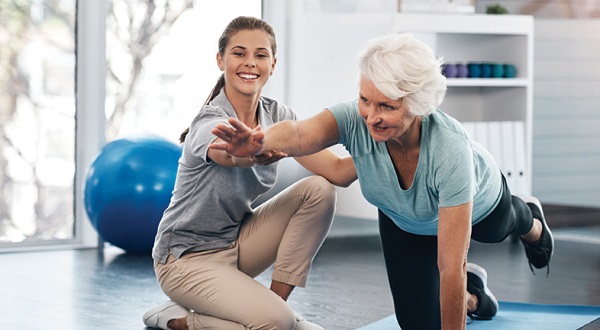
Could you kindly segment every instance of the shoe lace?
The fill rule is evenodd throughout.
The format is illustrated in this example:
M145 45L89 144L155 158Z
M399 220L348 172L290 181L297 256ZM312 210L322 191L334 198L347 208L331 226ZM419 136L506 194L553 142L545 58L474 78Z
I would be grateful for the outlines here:
M545 258L546 262L546 267L547 271L546 278L550 277L549 276L550 270L550 264L549 262L551 253L550 249L547 248L542 246L539 246L535 248L529 253L534 253L537 255L541 255ZM528 262L530 269L535 276L536 274L534 268L530 260L528 260Z

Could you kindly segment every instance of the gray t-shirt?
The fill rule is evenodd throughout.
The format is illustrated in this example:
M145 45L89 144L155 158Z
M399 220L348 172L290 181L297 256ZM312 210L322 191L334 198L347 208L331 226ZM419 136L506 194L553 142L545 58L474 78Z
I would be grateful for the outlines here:
M405 231L420 235L437 235L438 207L447 207L460 205L474 199L472 224L478 223L491 213L500 200L502 189L501 173L493 158L480 144L471 140L460 123L438 109L428 116L423 116L421 127L421 143L418 163L412 186L405 190L400 187L397 175L385 142L377 142L373 140L363 119L360 115L356 101L335 104L329 108L336 120L339 131L339 143L345 146L354 160L362 193L369 202L378 208Z
M160 222L153 250L153 259L164 264L170 251L177 259L185 252L202 251L227 247L238 237L241 221L253 211L251 205L259 196L272 188L276 181L278 163L247 168L221 166L208 158L208 147L216 138L210 130L220 123L226 123L229 117L237 118L236 113L222 90L209 105L204 106L193 121L183 146L183 151L179 163L176 181L171 200ZM269 98L261 97L258 106L259 123L263 129L279 121L296 119L295 113L289 108Z

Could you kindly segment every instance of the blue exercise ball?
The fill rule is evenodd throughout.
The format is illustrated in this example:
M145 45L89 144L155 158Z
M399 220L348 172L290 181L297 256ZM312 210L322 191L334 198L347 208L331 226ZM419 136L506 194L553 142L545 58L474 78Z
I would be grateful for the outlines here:
M84 200L86 212L93 226L103 240L130 253L145 254L151 252L159 223L169 203L175 183L178 161L181 155L181 147L161 137L152 135L142 135L115 140L105 145L87 169L84 184Z

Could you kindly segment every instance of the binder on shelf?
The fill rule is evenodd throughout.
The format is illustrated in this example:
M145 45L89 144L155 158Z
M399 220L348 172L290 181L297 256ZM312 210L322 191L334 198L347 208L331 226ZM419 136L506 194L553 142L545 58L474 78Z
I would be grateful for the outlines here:
M504 172L504 169L508 166L505 163L506 158L503 154L503 145L502 147L503 139L501 126L501 122L495 121L487 123L490 140L487 149L494 158L500 169Z
M515 187L516 193L528 195L532 193L528 189L528 181L529 174L527 170L527 158L525 132L525 127L524 122L520 121L513 122L514 127L514 138L515 169Z
M502 151L502 163L503 165L502 170L506 178L508 186L512 191L516 192L517 185L515 169L515 139L513 126L513 122L509 121L504 121L500 123L501 127Z
M513 194L530 194L528 181L529 173L527 173L527 155L525 135L525 125L523 121L493 121L487 122L484 121L480 122L462 122L463 126L473 141L480 143L495 159L498 166L506 178L508 186Z

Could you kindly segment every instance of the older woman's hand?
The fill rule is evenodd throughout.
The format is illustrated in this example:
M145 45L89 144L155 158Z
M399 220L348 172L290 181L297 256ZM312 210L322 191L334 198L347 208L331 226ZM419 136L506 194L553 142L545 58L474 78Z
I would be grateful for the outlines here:
M268 165L278 161L288 156L287 154L280 151L274 150L272 150L267 152L263 152L262 154L258 155L252 157L253 159L257 165Z

